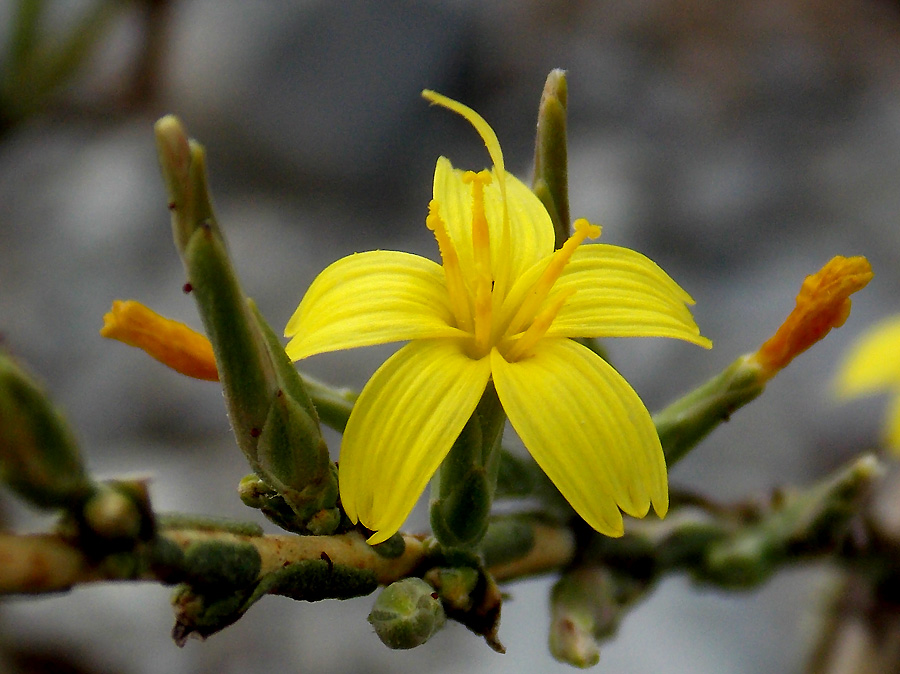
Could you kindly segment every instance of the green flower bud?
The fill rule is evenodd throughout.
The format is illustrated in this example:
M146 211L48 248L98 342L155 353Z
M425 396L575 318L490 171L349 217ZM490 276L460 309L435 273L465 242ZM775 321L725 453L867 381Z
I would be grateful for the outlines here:
M482 574L478 569L470 567L437 567L428 571L425 577L428 581L437 591L439 596L449 610L466 612L471 611L474 604L473 595L482 579Z
M567 105L567 84L564 70L554 69L547 77L540 102L535 146L533 190L544 205L550 215L555 231L555 249L561 248L564 242L569 238L570 230L567 172L567 140L566 127Z
M110 489L103 489L88 500L84 508L84 520L92 532L105 539L137 539L141 531L142 525L141 514L133 501L123 493Z
M222 232L216 222L208 192L204 151L201 145L187 139L185 130L178 119L168 116L156 122L158 152L169 199L174 237L213 350L235 436L251 467L265 483L275 490L294 514L290 530L303 531L314 516L316 531L328 533L334 518L318 515L319 511L335 509L337 499L337 475L321 433L318 416L301 379L284 352L283 345L242 290L230 261ZM277 513L279 525L284 520L283 513Z
M420 578L407 578L391 584L380 593L368 618L382 642L391 649L410 649L425 643L445 623L445 613L436 591L430 585Z
M496 487L500 458L500 444L506 417L493 386L489 383L475 411L465 426L436 474L432 484L432 497L430 507L431 526L435 537L446 548L473 548L479 544L487 529L491 506Z
M76 442L67 424L37 384L6 355L0 352L0 481L4 482L25 500L40 508L78 508L95 488L84 470Z

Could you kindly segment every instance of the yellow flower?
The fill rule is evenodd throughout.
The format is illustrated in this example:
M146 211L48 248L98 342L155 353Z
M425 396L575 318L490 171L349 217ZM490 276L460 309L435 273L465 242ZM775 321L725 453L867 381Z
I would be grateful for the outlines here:
M600 228L580 219L571 238L555 253L553 226L543 205L525 184L505 172L499 141L487 123L470 108L427 90L423 96L465 117L482 136L494 165L492 170L475 173L454 169L446 158L438 158L426 224L436 237L443 264L404 252L375 251L351 255L332 264L316 278L286 327L287 353L295 361L319 353L410 340L377 370L360 394L346 428L341 447L339 480L342 505L350 518L377 532L369 542L382 542L399 529L471 415L491 378L510 423L534 458L581 517L596 530L614 536L623 533L621 510L642 518L652 505L661 517L668 508L666 468L659 440L647 409L627 382L607 363L572 337L660 336L678 338L709 348L687 308L692 298L650 260L634 251L610 245L580 245L586 238L599 236Z
M863 335L851 348L838 370L835 382L835 387L841 396L852 397L888 390L893 396L889 406L886 425L884 433L886 444L895 454L900 454L900 315L886 320L876 325Z

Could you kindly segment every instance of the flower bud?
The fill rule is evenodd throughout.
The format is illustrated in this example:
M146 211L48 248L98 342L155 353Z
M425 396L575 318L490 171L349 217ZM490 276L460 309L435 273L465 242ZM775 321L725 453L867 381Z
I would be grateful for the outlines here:
M204 150L197 142L187 140L186 130L175 117L165 117L155 125L160 163L168 193L174 238L211 344L236 439L255 473L275 490L296 516L289 529L303 532L313 517L316 533L329 533L336 519L317 514L334 509L337 501L337 473L321 434L318 416L299 375L284 352L284 347L241 288L227 252L224 237L216 221L208 191Z
M0 481L4 482L23 498L41 508L77 508L92 493L94 486L85 472L75 440L67 424L43 392L30 377L7 356L0 351Z
M380 593L368 618L382 642L391 649L410 649L425 643L445 623L445 613L436 591L430 585L420 578L407 578L391 584Z
M433 534L445 548L475 548L486 533L491 506L496 488L498 467L500 462L500 443L506 418L493 385L489 383L478 405L437 472L432 484L432 496L430 506L430 517Z

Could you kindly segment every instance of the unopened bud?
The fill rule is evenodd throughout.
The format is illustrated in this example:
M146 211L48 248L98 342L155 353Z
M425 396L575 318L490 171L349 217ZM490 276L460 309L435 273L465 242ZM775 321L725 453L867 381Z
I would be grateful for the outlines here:
M76 442L67 424L44 393L30 377L5 354L0 353L0 481L4 482L23 498L41 508L77 508L95 488L84 470Z
M176 118L165 117L155 125L159 158L168 194L175 243L184 264L192 294L196 301L210 342L236 439L255 473L281 497L294 513L291 530L309 530L308 521L317 533L328 533L336 524L336 516L318 513L335 509L337 500L337 473L321 434L317 413L295 368L285 354L283 345L244 293L229 258L224 237L216 221L208 191L204 150L197 142L188 140L186 130Z
M110 489L104 489L89 499L84 508L84 519L92 532L105 539L137 539L142 527L142 517L135 503L123 493Z
M420 578L407 578L391 584L380 593L368 618L382 642L391 649L409 649L423 644L442 627L445 621L445 614L437 593L430 585Z

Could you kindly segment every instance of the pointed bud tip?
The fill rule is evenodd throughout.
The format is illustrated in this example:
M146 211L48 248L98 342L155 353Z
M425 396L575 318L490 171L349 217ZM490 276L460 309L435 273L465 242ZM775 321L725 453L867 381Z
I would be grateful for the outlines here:
M549 99L556 99L564 109L567 108L567 77L566 79L567 70L557 68L550 71L545 82L542 98L542 105Z
M179 118L173 115L166 115L158 120L154 126L158 157L166 180L170 197L175 202L179 201L173 197L180 196L188 177L191 159L191 153L189 141L186 130Z

